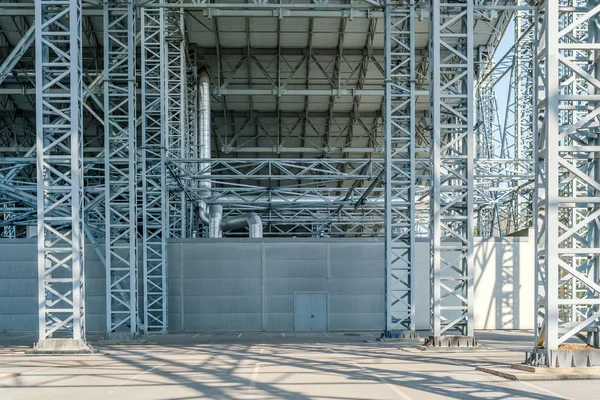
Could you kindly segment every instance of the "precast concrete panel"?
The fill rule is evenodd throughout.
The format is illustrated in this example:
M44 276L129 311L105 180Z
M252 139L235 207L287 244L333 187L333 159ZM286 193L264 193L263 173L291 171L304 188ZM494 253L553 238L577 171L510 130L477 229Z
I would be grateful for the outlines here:
M294 295L298 292L320 292L328 295L328 330L379 330L384 328L384 286L383 241L375 239L177 239L168 243L168 322L170 331L294 331ZM475 240L475 329L531 329L529 321L533 311L533 261L532 242L528 237ZM19 239L3 239L0 243L0 331L33 332L37 330L37 268L35 240ZM86 323L88 332L106 332L105 275L104 267L92 246L85 247L85 267ZM429 242L417 240L415 267L415 321L418 329L429 329ZM138 300L143 301L142 285L140 277Z

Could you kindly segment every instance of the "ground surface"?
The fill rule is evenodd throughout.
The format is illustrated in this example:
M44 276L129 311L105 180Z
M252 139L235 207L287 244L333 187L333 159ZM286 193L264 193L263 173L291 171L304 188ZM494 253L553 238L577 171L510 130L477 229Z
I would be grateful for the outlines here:
M0 399L145 399L335 399L508 399L520 398L533 399L584 399L597 398L592 393L600 393L600 381L565 381L527 382L511 381L474 370L479 365L505 365L521 361L532 342L532 334L521 332L480 332L477 336L489 350L473 353L435 354L401 350L397 347L412 349L417 344L374 343L376 332L347 335L343 333L295 334L287 333L232 333L173 334L149 338L156 344L119 346L97 346L101 354L78 356L24 356L23 351L31 345L35 337L24 335L0 335ZM99 337L90 335L89 340L96 341Z

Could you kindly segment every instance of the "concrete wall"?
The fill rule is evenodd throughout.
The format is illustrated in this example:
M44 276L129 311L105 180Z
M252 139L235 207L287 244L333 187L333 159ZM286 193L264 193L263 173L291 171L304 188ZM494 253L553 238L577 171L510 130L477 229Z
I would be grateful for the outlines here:
M177 310L184 309L183 330L247 330L290 331L294 329L294 292L328 292L329 310L329 330L340 330L380 329L383 323L383 255L381 242L374 240L306 240L300 239L268 240L232 239L225 241L221 240L185 241L179 243L182 263L180 274L184 279L177 293L184 293Z
M219 239L194 240L173 241L168 245L169 259L168 283L169 328L174 331L217 330L293 330L293 302L295 292L328 292L329 311L328 324L329 330L380 330L384 325L383 242L376 239ZM528 236L475 241L475 317L476 329L532 329L533 301L533 248ZM0 240L0 331L37 331L37 283L36 240ZM86 320L88 332L99 332L105 330L105 271L93 248L86 245ZM415 266L416 325L418 329L429 329L429 245L427 241L417 241Z
M474 263L475 299L474 303L475 329L533 329L534 303L534 260L533 231L529 236L496 238L487 239L475 238L474 245ZM429 240L417 241L415 266L416 306L416 325L418 330L429 330L429 316L430 292L428 288L429 278Z

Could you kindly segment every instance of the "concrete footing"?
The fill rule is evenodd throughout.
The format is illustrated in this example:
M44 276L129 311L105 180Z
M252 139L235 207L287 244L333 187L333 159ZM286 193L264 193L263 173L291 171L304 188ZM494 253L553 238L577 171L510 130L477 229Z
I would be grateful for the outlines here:
M116 341L130 341L135 340L139 338L139 336L137 333L125 332L111 332L105 334L105 340Z
M480 366L475 369L511 380L534 381L561 380L581 380L600 379L600 367L586 367L564 368L537 367L521 364L512 364L510 367L506 366L487 367Z
M417 346L417 349L422 351L441 352L464 352L484 350L486 349L480 346L479 342L474 337L470 336L449 335L445 336L441 336L437 337L431 336L425 340L425 344L422 346Z
M565 349L549 350L541 348L536 348L531 352L527 352L526 357L525 364L535 367L564 368L589 367L600 367L600 349L591 348L587 349Z
M97 351L88 343L82 339L66 339L62 338L60 339L49 339L41 340L34 345L33 349L25 351L25 354L32 355L58 355L81 354L91 354Z
M381 336L375 340L382 342L414 342L423 343L423 340L416 331L384 331Z
M436 336L438 337L431 336L425 340L425 347L434 348L479 348L480 346L478 340L471 336L447 335L445 336Z
M97 342L98 344L107 345L128 345L130 344L135 345L148 344L148 340L140 338L140 337L137 333L123 332L114 332L105 334L105 339Z

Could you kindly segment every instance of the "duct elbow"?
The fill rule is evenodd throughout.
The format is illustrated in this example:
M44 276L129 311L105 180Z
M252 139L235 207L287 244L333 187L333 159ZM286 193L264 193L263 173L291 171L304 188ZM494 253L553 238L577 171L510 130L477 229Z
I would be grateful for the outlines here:
M218 238L222 237L222 205L211 205L209 209L209 238Z
M200 70L198 74L198 79L199 83L204 84L209 84L210 82L210 77L207 70L203 68L203 69Z
M252 212L247 214L246 219L248 224L249 232L249 238L263 238L263 226L262 221L259 215Z

